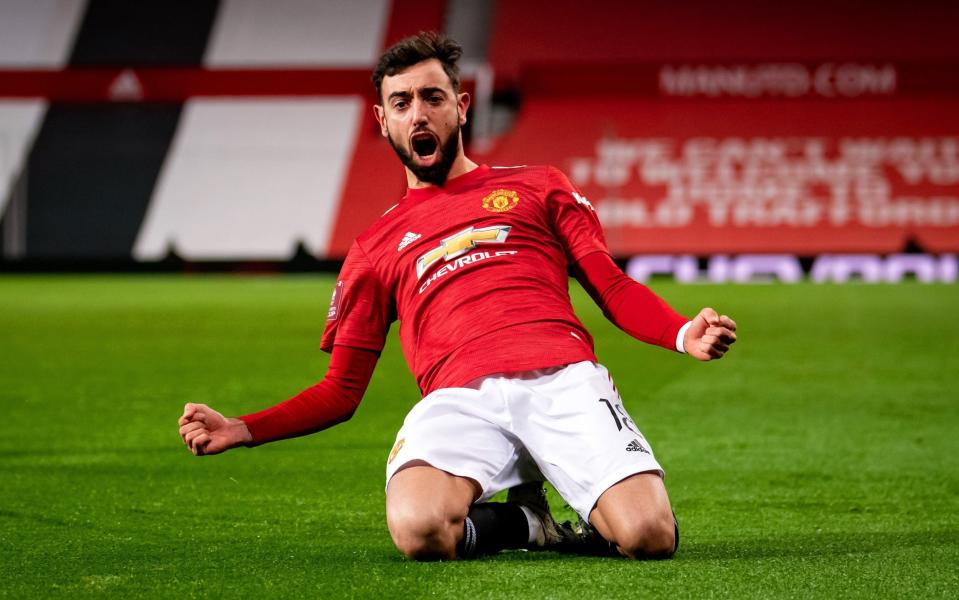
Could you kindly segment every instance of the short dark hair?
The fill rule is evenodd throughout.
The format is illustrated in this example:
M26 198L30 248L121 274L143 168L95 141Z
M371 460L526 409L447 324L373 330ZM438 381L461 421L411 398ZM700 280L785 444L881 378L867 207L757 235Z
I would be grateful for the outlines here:
M402 39L384 52L381 56L372 74L372 80L375 85L378 103L382 101L381 90L383 78L392 76L418 63L435 58L440 62L451 83L454 92L459 93L460 87L458 61L462 54L462 48L457 42L443 35L432 31L426 32L421 31L419 34Z

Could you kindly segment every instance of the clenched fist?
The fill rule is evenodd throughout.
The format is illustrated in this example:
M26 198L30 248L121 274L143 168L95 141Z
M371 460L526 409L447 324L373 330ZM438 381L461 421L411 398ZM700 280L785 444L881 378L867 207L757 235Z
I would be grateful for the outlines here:
M179 433L184 443L195 456L217 454L241 444L252 441L252 437L245 423L239 419L225 417L220 413L204 404L187 403L184 408L184 413L179 419Z
M736 322L726 315L719 315L713 308L703 308L693 320L690 326L685 333L683 342L686 352L699 360L706 361L722 358L736 340Z

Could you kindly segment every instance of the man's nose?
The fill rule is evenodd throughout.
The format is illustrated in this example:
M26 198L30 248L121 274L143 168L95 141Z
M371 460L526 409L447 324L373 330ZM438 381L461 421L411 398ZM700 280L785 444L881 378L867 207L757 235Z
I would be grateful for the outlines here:
M426 104L423 100L417 98L412 101L412 120L413 124L422 124L427 122L427 110L428 108Z

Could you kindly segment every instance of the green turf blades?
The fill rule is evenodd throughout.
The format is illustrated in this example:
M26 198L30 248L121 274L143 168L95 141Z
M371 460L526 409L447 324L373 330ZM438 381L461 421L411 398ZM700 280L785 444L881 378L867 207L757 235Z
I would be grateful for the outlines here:
M667 486L683 526L683 546L672 561L644 563L518 551L471 563L415 564L401 558L390 543L383 512L383 469L393 438L417 392L393 338L355 419L318 436L197 459L181 447L174 424L184 401L208 402L234 415L283 399L321 377L327 360L317 349L332 277L159 277L3 276L0 280L0 481L0 595L16 598L62 596L200 597L210 595L281 597L691 597L957 597L959 588L954 566L959 562L959 407L953 381L959 369L959 326L948 316L959 301L957 286L680 286L654 283L654 288L687 314L707 304L731 313L740 323L740 341L726 360L706 365L634 341L609 326L578 288L572 294L629 408L667 470ZM560 521L574 518L552 490L550 500Z

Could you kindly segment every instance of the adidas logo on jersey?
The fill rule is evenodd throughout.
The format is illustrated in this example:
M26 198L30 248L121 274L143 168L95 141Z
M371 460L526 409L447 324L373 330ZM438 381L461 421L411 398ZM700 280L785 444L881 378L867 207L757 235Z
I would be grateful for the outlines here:
M625 450L631 452L640 452L650 454L650 453L637 439L633 439L626 447Z
M401 251L410 244L418 239L422 237L421 234L416 234L412 232L407 232L397 247L397 252Z
M580 204L586 207L595 213L595 209L586 197L574 191L572 194L575 200Z

